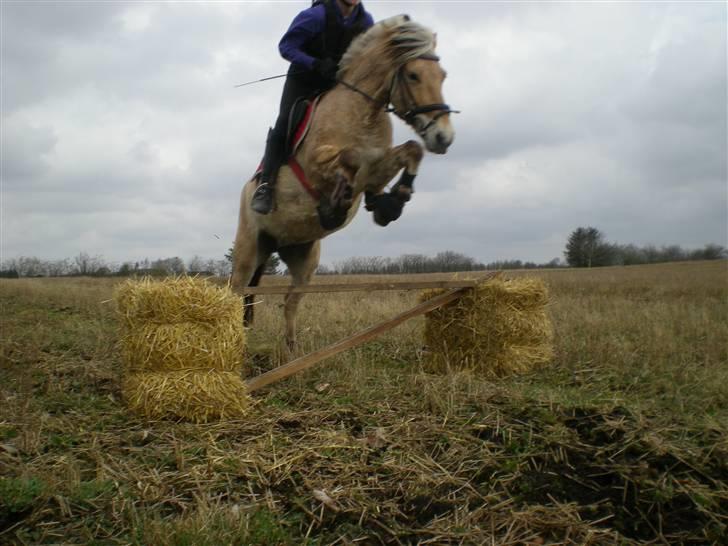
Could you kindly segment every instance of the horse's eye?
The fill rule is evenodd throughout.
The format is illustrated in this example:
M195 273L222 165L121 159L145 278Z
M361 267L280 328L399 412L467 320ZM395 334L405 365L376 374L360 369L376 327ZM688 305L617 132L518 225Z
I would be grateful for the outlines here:
M415 73L410 72L410 73L407 74L408 79L412 82L416 83L420 81L419 76Z

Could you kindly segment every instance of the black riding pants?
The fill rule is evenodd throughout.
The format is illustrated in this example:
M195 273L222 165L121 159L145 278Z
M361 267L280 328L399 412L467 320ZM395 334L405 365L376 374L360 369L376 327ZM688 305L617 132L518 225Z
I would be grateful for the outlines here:
M273 130L274 138L284 147L286 135L288 130L289 116L294 103L300 98L311 98L322 92L329 89L332 85L324 81L314 72L306 72L300 73L300 68L292 65L285 82L279 108L279 113Z
M286 159L286 139L288 131L289 116L293 106L299 98L310 98L330 88L318 75L312 72L296 73L298 69L292 66L286 79L280 103L278 116L275 124L268 138L264 157L261 180L273 186L276 181L276 174L279 167Z

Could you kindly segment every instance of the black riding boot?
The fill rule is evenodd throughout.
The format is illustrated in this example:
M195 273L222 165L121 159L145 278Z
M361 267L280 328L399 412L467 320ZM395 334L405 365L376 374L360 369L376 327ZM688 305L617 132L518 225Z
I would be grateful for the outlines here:
M278 170L283 159L283 148L277 135L273 129L269 129L263 163L258 185L251 201L251 208L256 212L264 215L269 213L273 210L274 191Z

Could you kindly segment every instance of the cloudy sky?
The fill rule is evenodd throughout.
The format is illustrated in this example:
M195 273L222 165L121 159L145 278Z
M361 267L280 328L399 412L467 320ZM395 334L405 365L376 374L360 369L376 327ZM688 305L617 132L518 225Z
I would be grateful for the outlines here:
M324 241L322 261L329 264L351 256L387 256L455 250L484 261L516 259L544 262L561 256L567 235L578 226L597 226L611 242L699 247L707 243L726 244L728 207L726 153L726 4L722 2L595 2L369 1L365 4L376 20L404 12L438 32L438 52L449 75L444 88L446 100L463 113L453 117L457 137L447 156L426 155L416 183L416 193L399 221L382 229L363 210L351 226ZM240 190L262 156L265 132L276 116L282 79L236 89L238 83L285 72L288 64L278 56L277 42L297 12L311 4L307 1L169 2L2 0L2 128L1 257L36 256L45 259L70 258L83 251L116 262L177 256L221 258L233 242ZM395 140L413 138L409 130L397 122Z

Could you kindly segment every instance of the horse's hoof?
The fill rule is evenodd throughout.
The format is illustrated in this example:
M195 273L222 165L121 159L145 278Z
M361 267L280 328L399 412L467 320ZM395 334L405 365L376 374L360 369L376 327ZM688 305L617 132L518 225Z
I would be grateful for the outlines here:
M392 221L389 219L379 211L375 210L373 214L373 217L376 224L380 226L385 227Z
M327 231L331 231L336 229L343 225L346 220L347 216L346 212L340 213L326 215L326 216L319 214L319 218L320 224L323 229Z
M348 209L351 205L353 201L353 188L349 182L350 179L343 173L337 172L334 178L335 183L334 190L331 197L331 206L335 208L343 208Z
M319 217L319 223L324 230L329 231L339 228L346 221L348 214L348 208L333 207L327 199L322 199L317 208L317 210Z
M381 226L386 226L391 222L396 220L401 216L404 205L404 202L393 195L388 193L389 194L383 194L378 196L373 214L374 221Z

